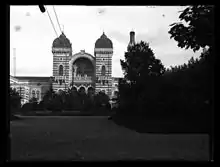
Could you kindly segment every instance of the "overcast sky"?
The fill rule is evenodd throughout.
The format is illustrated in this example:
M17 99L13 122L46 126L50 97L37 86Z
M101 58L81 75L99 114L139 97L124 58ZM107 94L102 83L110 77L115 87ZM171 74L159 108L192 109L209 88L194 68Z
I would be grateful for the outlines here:
M156 58L159 58L166 67L173 65L177 65L185 63L193 56L197 58L201 52L195 53L191 50L185 50L177 47L177 42L170 38L168 32L170 28L169 25L180 20L178 19L179 13L177 12L185 8L184 7L172 6L173 7L165 6L150 7L142 6L137 7L133 6L113 6L109 7L101 6L54 6L62 29L64 24L64 33L71 42L72 44L73 54L80 52L84 48L86 52L94 55L94 49L95 41L101 36L104 31L108 38L112 39L114 50L112 61L113 66L112 71L112 77L119 77L123 76L120 63L120 59L124 59L124 53L126 50L129 40L129 33L131 30L135 31L135 36L136 42L142 41L149 42ZM16 48L16 76L52 76L53 55L51 51L52 47L52 43L56 36L49 18L46 12L42 14L38 6L10 6L10 74L13 75L13 48ZM60 32L53 9L53 6L46 6L56 28L57 32L60 36Z

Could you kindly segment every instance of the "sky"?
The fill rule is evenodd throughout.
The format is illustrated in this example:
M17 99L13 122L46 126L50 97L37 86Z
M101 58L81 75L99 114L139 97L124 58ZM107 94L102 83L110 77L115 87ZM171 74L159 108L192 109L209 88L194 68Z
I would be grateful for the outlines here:
M65 6L58 6L54 6L62 30L72 44L73 54L77 53L84 49L88 53L94 55L94 48L96 40L101 36L104 31L107 36L113 43L112 72L112 77L122 77L123 74L120 63L120 59L124 60L124 54L130 39L129 34L132 29L135 33L135 41L138 42L142 41L149 42L150 47L154 53L156 58L160 59L165 67L168 67L185 63L192 57L199 57L201 51L194 53L191 49L186 50L178 47L177 43L174 39L170 39L170 34L167 32L171 29L169 25L175 22L179 22L179 11L184 9L186 7L174 6L158 6L154 7L146 6ZM35 6L10 6L10 75L14 75L13 64L13 56L16 55L16 76L52 76L53 57L52 50L52 43L57 37L49 18L47 12L42 13L37 5ZM46 8L52 20L59 37L61 33L59 28L53 8L53 6L45 5Z

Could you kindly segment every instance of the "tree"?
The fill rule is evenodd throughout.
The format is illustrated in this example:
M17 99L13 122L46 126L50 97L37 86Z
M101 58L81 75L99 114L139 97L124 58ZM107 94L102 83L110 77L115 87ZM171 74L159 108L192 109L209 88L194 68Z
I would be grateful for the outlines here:
M54 90L51 88L45 93L45 94L43 98L43 101L46 102L51 101L54 97L55 99L56 94Z
M196 88L199 88L200 91L205 93L207 95L204 95L207 99L210 95L213 77L213 65L215 52L214 37L214 5L196 5L194 6L188 6L185 10L181 11L179 17L182 22L176 23L171 24L172 27L169 32L172 38L178 42L178 46L182 48L188 49L189 48L193 49L193 51L197 51L201 48L203 48L203 51L200 57L200 60L191 59L188 63L186 71L183 77L189 76L189 82L194 85L197 85Z
M214 6L212 5L196 5L194 6L190 6L183 10L179 17L182 22L176 23L171 24L170 26L172 27L169 32L172 36L169 38L173 38L178 42L178 46L182 48L188 49L189 48L193 49L193 51L198 51L201 47L204 48L207 46L211 49L214 45Z
M149 44L142 41L141 42L136 44L133 46L128 47L128 52L125 53L125 61L121 60L121 63L122 69L124 72L125 79L133 84L137 82L138 82L139 79L145 79L146 77L151 75L154 74L158 76L163 74L165 70L165 69L160 60L155 58L152 50L149 46Z
M160 60L155 58L154 54L148 43L141 41L142 42L136 44L133 46L128 47L128 52L125 53L125 61L121 60L121 65L124 72L124 79L120 80L119 85L119 106L123 108L124 107L132 109L136 104L140 102L140 106L146 102L146 98L147 98L146 94L154 96L153 95L157 93L155 92L154 92L157 85L157 78L162 75L165 71L165 69L163 65Z
M21 105L21 98L19 94L16 90L17 89L14 89L10 87L9 91L10 97L10 104L11 112L12 112L17 109L20 109Z
M35 97L32 97L29 101L29 103L37 103L38 101L39 100Z

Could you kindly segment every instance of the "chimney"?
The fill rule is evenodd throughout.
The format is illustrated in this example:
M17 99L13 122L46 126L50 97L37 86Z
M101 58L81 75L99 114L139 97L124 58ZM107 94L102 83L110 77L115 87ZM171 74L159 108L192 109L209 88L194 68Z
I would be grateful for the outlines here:
M127 47L127 51L129 48L130 47L132 46L135 45L135 33L136 32L132 31L130 33L130 41Z
M130 44L133 45L135 44L135 33L136 32L132 31L130 33Z

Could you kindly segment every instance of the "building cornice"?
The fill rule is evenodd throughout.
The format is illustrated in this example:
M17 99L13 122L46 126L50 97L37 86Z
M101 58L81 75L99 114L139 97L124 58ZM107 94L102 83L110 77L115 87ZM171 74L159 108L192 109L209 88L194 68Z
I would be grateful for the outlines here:
M95 48L94 51L96 53L105 53L112 54L113 53L113 49L111 48Z

